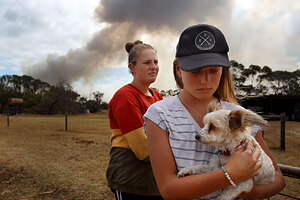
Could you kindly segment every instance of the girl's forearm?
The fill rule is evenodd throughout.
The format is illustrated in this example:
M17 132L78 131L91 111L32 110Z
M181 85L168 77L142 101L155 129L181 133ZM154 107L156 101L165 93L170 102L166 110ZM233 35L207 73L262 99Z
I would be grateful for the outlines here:
M176 199L180 200L187 199L193 199L205 196L211 193L231 185L221 168L218 170L213 172L195 175L188 176L181 178L173 177L168 180L158 184L161 195L166 199Z
M270 197L276 194L282 190L285 186L285 182L282 176L281 172L276 170L275 175L274 181L272 183L264 185L254 185L253 189L248 193L243 193L239 196L242 198L257 198L262 199Z

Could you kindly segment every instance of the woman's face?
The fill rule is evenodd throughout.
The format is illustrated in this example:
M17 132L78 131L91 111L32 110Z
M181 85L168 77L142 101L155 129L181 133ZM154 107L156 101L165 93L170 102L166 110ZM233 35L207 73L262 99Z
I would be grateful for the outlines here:
M158 60L156 52L152 49L146 49L142 51L141 51L136 61L136 65L130 64L132 74L133 74L135 80L137 80L144 83L149 84L153 83L155 81L158 74L159 68L158 64Z
M184 86L184 90L189 93L193 96L197 98L212 98L219 85L221 79L223 68L219 66L213 66L211 67L207 67L197 70L188 72L186 71L181 70L177 71L179 72L178 76L182 78L183 86Z

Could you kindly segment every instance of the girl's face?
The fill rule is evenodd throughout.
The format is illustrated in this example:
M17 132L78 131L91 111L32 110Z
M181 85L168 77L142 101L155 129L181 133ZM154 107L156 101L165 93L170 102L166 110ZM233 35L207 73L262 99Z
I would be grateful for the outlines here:
M184 90L196 98L212 98L219 85L222 74L223 68L219 66L214 66L210 67L207 67L193 71L189 72L181 70L178 70L178 76L182 78L183 86L184 86L183 90Z
M158 74L159 68L158 64L158 60L156 52L152 49L146 49L142 51L141 51L136 61L136 65L130 64L131 71L134 77L134 79L143 83L150 84L154 82L155 81Z

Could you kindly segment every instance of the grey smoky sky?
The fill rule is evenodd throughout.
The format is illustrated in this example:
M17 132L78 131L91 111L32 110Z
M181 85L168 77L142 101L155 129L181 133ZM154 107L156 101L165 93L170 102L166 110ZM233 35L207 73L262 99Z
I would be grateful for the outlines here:
M211 13L218 13L218 8L228 9L228 1L207 1L189 0L185 1L179 0L166 1L156 0L149 1L145 0L102 0L95 10L95 18L100 23L106 23L107 27L96 33L92 37L84 46L76 49L72 49L65 55L61 55L49 54L46 60L41 62L36 63L30 66L24 67L24 72L33 76L49 82L53 84L62 79L71 83L77 80L82 79L88 82L99 69L108 65L119 63L126 59L125 55L119 52L124 50L124 44L128 41L132 41L139 38L139 34L143 33L154 34L161 34L163 29L165 35L178 35L181 30L186 27L187 24L191 24L195 22L204 22L207 16ZM164 47L159 47L159 50Z
M140 39L152 45L157 49L160 68L159 76L153 86L159 89L169 90L176 87L172 74L172 62L174 58L177 41L182 30L191 25L202 23L216 25L224 34L230 47L229 56L231 60L235 60L247 67L252 64L263 66L268 66L274 70L294 71L300 68L300 22L300 0L254 0L250 1L240 0L103 0L67 0L61 1L57 0L45 1L41 4L40 0L24 0L20 1L0 0L0 48L0 74L11 73L30 75L53 84L63 80L72 84L82 91L91 90L89 91L99 90L110 96L119 88L130 81L132 77L127 71L127 54L124 48L126 42Z
M96 10L97 15L100 22L104 21L110 23L133 23L136 29L144 28L151 32L156 31L163 27L166 27L173 31L177 32L185 28L187 24L195 22L203 21L212 14L217 15L220 8L230 11L230 1L224 1L220 0L212 1L186 0L185 1L179 0L154 0L150 1L144 0L103 0L100 6Z

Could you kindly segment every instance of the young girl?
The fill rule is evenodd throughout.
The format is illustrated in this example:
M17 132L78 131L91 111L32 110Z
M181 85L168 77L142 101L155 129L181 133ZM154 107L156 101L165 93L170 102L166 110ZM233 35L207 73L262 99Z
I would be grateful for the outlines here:
M133 82L124 86L115 93L109 104L109 115L110 127L112 131L112 139L111 137L112 146L110 154L110 160L107 172L107 178L109 186L115 195L117 200L148 200L162 199L157 188L151 167L148 154L148 148L143 123L144 123L143 116L149 106L153 103L162 99L162 96L155 90L148 87L155 81L159 70L156 50L150 44L145 44L140 41L130 42L125 45L126 50L129 54L128 59L128 67L133 76Z
M235 152L224 167L229 176L226 176L222 169L212 172L178 178L176 173L186 167L194 166L203 164L208 165L216 149L214 147L196 142L195 135L203 126L203 117L207 112L207 105L212 101L216 100L220 101L223 109L234 110L242 107L237 104L237 98L235 96L229 68L230 64L227 54L229 50L226 40L221 31L215 27L210 25L200 24L188 28L182 32L177 46L176 59L173 67L176 83L183 90L179 95L167 98L150 106L145 116L146 129L150 158L153 170L159 190L164 199L218 199L222 189L236 183L252 178L258 174L258 170L261 166L261 161L257 161L260 154L258 147L254 148L252 143L248 142L247 146ZM242 193L239 197L246 198L265 198L273 195L279 192L284 187L285 183L279 168L265 143L262 138L261 133L258 133L253 130L253 134L265 152L271 157L276 170L275 181L267 185L254 185L253 189L248 193Z

